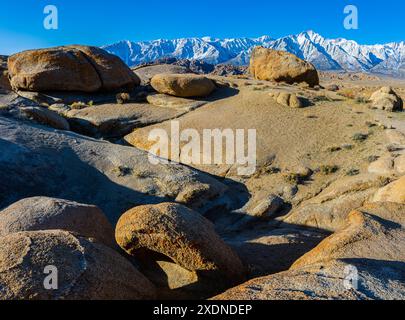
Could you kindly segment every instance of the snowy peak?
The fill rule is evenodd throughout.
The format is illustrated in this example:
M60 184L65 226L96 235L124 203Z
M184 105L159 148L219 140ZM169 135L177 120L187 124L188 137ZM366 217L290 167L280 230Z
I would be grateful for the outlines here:
M267 35L257 38L247 38L219 39L210 37L167 40L163 39L139 42L123 41L102 47L108 51L121 57L128 65L132 66L167 57L173 57L178 59L201 60L213 64L221 64L248 65L251 51L256 46L262 46L278 50L288 51L312 63L320 70L352 71L357 72L362 71L380 73L397 76L405 76L405 42L371 45L361 45L354 41L341 38L337 39L327 39L311 29L296 35L292 35L278 39L274 39Z

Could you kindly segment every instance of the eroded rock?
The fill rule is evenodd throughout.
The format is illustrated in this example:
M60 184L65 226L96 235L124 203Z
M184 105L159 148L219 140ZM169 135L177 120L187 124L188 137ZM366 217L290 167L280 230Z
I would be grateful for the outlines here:
M9 57L8 64L11 86L18 91L18 89L32 91L72 91L95 92L101 90L116 90L120 88L132 88L139 84L140 80L118 57L108 53L100 48L84 46L68 46L45 49L24 51Z
M367 205L350 213L345 227L323 241L314 249L302 257L287 271L254 280L228 291L213 299L234 300L249 300L253 299L276 300L367 300L383 299L390 300L396 299L401 300L405 298L405 228L404 205L392 203L377 203ZM357 282L345 281L349 276Z
M34 197L21 200L0 211L0 236L5 236L14 233L25 231L31 231L54 230L59 229L77 233L82 236L89 238L93 238L111 247L115 247L114 231L103 212L96 206L81 204L71 201L59 199L43 197Z
M0 285L2 289L0 293L0 300L112 300L127 299L131 300L148 299L153 299L156 294L154 286L129 262L111 248L65 231L54 230L52 231L22 232L0 237ZM57 267L58 288L54 290L46 289L44 285L44 269L48 266Z
M116 230L116 239L119 245L130 254L139 257L145 250L161 254L169 258L181 267L195 273L203 287L208 287L212 290L219 290L243 280L244 273L243 266L238 257L216 233L213 225L204 217L182 205L171 203L163 203L158 205L147 205L134 208L123 215L118 222ZM195 289L200 290L197 283ZM171 278L171 274L166 275Z
M215 85L213 81L205 77L200 75L186 74L158 74L153 77L151 81L151 85L157 92L174 96L187 98L188 97L205 97L211 94L215 90Z
M403 102L402 100L395 92L391 87L382 87L381 89L373 93L370 98L373 107L379 109L392 112L397 111L402 111L403 109Z
M269 49L261 47L255 47L252 53L250 63L250 72L256 79L269 81L284 82L291 84L304 82L311 86L319 85L319 78L318 73L314 66L290 53L286 52Z

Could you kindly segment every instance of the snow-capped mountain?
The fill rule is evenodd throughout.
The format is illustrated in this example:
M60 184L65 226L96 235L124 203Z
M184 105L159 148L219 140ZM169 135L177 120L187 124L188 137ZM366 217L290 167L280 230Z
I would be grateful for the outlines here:
M299 57L311 62L320 70L349 71L355 72L362 71L398 76L405 76L405 42L376 45L361 45L354 41L343 39L327 39L312 31L308 31L296 35L292 35L278 39L273 39L268 36L257 38L218 39L209 37L168 40L161 40L138 42L123 41L115 44L104 46L106 50L121 57L128 65L132 66L153 61L165 57L172 57L180 59L201 60L213 64L248 65L251 51L254 46L261 46L291 52Z

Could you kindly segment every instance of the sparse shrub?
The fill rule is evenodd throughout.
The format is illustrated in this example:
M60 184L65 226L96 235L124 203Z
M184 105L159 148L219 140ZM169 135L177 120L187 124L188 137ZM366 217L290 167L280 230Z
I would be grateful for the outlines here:
M334 153L332 152L337 152L342 150L342 148L338 146L330 146L332 147L328 147L327 150L329 152Z
M302 184L308 177L308 176L301 173L287 173L283 175L284 180L289 183L294 184Z
M377 124L369 121L368 121L365 123L368 128L372 128L377 126Z
M73 102L70 106L71 109L73 109L77 110L82 109L87 107L89 106L85 103L80 101L76 102Z
M367 160L369 163L372 163L378 160L379 158L379 156L372 155L368 157Z
M396 152L402 150L402 147L394 144L389 144L391 145L387 145L386 148L388 152Z
M118 93L116 96L116 100L118 104L122 104L126 103L130 101L130 95L127 93Z
M265 166L267 167L263 167L258 170L257 171L254 176L256 178L260 177L261 176L266 174L270 175L279 173L281 170L279 168L272 166Z
M378 179L379 188L380 187L384 187L389 184L391 183L391 179L388 177L383 176L379 176Z
M313 98L313 102L331 102L334 101L330 98L326 96L322 95L318 96L317 96Z
M339 169L340 168L336 165L323 165L319 167L319 172L324 175L328 175L336 173Z
M360 142L362 142L368 139L369 135L367 134L359 133L357 133L352 137L353 141Z
M351 169L347 171L346 174L348 176L355 176L360 174L360 170L356 169Z
M119 177L123 177L125 176L132 175L133 171L133 169L128 167L119 166L115 168L114 167L113 172Z
M152 176L153 174L151 172L143 171L138 171L140 172L135 172L133 175L140 179L144 179Z
M364 97L356 97L355 100L356 103L361 104L367 104L369 102L368 99L367 99Z

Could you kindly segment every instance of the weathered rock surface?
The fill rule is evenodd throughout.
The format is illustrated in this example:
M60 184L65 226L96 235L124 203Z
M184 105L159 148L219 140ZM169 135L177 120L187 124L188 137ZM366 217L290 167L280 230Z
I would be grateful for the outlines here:
M187 98L188 97L205 97L211 94L215 90L215 85L213 81L205 77L200 75L188 74L158 74L153 77L151 81L151 85L157 92L174 96Z
M372 199L373 202L392 202L396 203L405 204L405 176L403 176L403 177L379 190L375 194Z
M288 271L262 278L256 279L228 291L214 299L235 299L242 300L259 299L282 300L287 299L302 300L322 299L331 300L354 300L397 299L401 300L405 298L405 209L404 205L392 203L378 203L367 205L350 213L345 227L323 241L314 249L299 259Z
M176 198L186 187L201 190L201 186L209 186L202 192L195 193L197 197L189 197L187 205L203 212L221 203L220 195L226 190L225 186L213 178L183 166L175 164L162 164L154 165L149 162L148 154L135 148L116 145L67 132L60 132L40 126L30 125L0 116L0 175L2 179L0 186L0 209L22 199L35 196L45 196L72 200L77 202L96 205L103 210L111 223L115 224L122 212L141 204L150 203L158 203Z
M93 238L111 247L115 247L114 231L103 212L96 206L81 204L71 201L59 199L43 197L34 197L21 200L0 211L0 236L5 236L14 233L26 231L64 230L76 233L87 238Z
M330 185L317 196L309 200L304 202L284 217L280 218L284 223L309 227L320 229L327 231L335 231L341 229L345 225L348 214L353 210L361 206L380 188L385 180L381 180L378 175L369 175L365 174L353 177L343 178Z
M252 278L264 276L288 270L297 259L314 248L325 238L329 235L310 228L301 228L292 226L276 228L262 227L258 225L247 225L244 230L238 231L225 236L226 243L232 247L237 253L248 271L248 277Z
M318 72L312 64L300 59L291 53L263 48L264 47L255 47L252 53L250 63L250 72L257 80L263 80L281 82L285 82L290 84L304 82L311 86L319 85L319 79Z
M162 94L152 94L147 96L147 101L154 106L163 107L169 108L180 109L187 111L191 111L205 105L208 101L199 101L188 99L176 97L170 95Z
M216 233L213 225L204 217L182 205L171 203L163 203L158 205L149 205L137 207L124 214L118 222L116 230L116 239L119 245L130 254L137 256L138 253L146 250L164 255L184 269L194 272L203 286L207 286L207 282L211 284L211 290L223 289L242 280L244 276L244 270L241 262L237 256ZM169 278L173 276L168 274Z
M57 113L42 107L21 107L20 111L38 123L47 125L56 129L68 131L70 128L68 121Z
M139 84L140 80L119 58L99 48L84 46L68 46L45 49L26 51L10 56L8 60L8 65L11 85L14 89L18 89L32 91L73 91L94 92L102 90L116 90L122 88L130 89Z
M179 110L160 107L151 108L149 104L135 103L128 103L126 104L103 104L95 106L87 107L77 110L71 110L66 113L66 117L68 118L73 130L80 133L92 136L113 137L121 137L130 133L133 129L157 123L174 118L184 113L184 110Z
M156 294L154 286L129 262L111 248L65 231L55 230L51 231L22 232L0 237L0 285L2 289L0 293L0 300L86 300L153 299ZM45 289L45 283L49 283L46 278L45 270L46 266L53 266L57 268L58 288L54 290ZM54 274L55 270L50 269Z
M379 109L392 112L397 111L402 111L403 109L403 103L402 99L398 95L391 87L382 87L381 89L373 93L370 98L373 107Z
M155 75L162 74L188 74L192 73L190 69L186 67L170 64L159 64L157 65L144 66L137 68L133 68L132 70L138 75L141 80L141 84L144 85L149 85L151 81L151 80Z

